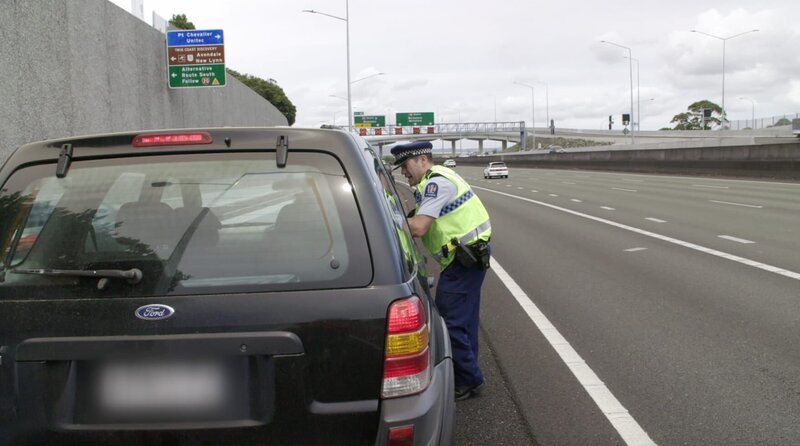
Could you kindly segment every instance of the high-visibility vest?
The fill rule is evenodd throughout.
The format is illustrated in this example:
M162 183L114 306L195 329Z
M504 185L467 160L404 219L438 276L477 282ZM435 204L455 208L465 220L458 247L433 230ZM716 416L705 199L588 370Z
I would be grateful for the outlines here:
M435 164L426 174L417 186L415 193L418 211L430 179L436 176L441 176L455 184L457 188L455 199L443 207L439 215L422 238L423 243L430 253L440 264L443 270L455 259L455 246L450 242L454 238L458 239L463 245L468 245L480 240L488 241L491 235L491 225L488 213L477 195L474 194L470 186L455 171Z

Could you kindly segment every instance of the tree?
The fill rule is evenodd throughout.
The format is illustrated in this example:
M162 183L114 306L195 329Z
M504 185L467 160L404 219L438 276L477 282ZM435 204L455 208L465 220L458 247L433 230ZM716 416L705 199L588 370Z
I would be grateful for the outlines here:
M261 78L247 74L243 74L231 69L227 69L228 73L247 86L274 105L286 118L290 126L294 124L296 115L296 109L293 103L289 100L284 91L277 83L274 79L265 80Z
M779 119L775 124L767 126L769 128L773 127L791 125L792 123L788 118L782 117L784 118Z
M722 110L720 106L708 100L703 100L692 103L688 108L688 111L675 115L671 121L676 126L670 130L709 130L713 125L720 126L722 122ZM703 119L703 109L711 109L711 117Z
M196 29L194 24L188 21L186 14L174 14L169 22L173 26L178 29Z

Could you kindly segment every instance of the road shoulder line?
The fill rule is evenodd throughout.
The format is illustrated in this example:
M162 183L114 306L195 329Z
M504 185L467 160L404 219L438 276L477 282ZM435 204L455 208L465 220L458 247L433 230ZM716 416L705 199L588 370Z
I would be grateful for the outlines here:
M498 277L557 353L608 420L628 445L657 445L629 413L569 343L550 322L527 295L502 267L493 256L491 262L491 269Z

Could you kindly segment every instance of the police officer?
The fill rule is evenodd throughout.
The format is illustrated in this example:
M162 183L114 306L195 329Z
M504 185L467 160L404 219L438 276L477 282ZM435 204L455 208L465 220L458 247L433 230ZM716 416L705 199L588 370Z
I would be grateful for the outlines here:
M491 234L489 215L478 197L461 177L451 169L432 163L432 144L428 142L415 142L394 146L390 151L395 157L395 168L399 167L414 189L416 208L408 222L414 237L421 237L423 243L432 256L440 263L442 270L436 291L435 302L448 327L453 352L456 400L462 400L478 394L485 380L478 363L478 347L480 291L489 263L489 241Z

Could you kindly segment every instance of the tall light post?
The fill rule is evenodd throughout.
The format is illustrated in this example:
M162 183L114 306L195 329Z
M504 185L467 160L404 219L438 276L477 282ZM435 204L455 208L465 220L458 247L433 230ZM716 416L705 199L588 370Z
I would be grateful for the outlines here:
M605 43L625 49L628 51L629 64L630 76L630 114L631 124L634 117L633 108L633 85L632 62L632 53L631 48L610 41L602 40L601 43ZM634 127L635 126L631 125L631 144L635 143L634 131Z
M637 66L637 74L636 78L637 80L636 95L637 105L636 109L637 111L636 120L635 124L637 132L640 131L641 113L640 90L640 67L639 60L635 58L629 58L628 56L624 56L624 58L628 58L636 62Z
M339 20L344 21L346 25L346 42L347 76L347 90L348 112L348 132L352 132L354 127L353 124L353 115L351 97L351 83L350 79L351 75L350 62L350 45L349 22L349 0L345 0L346 4L346 13L345 18L314 10L302 10L305 12L315 14L319 14Z
M722 102L721 106L722 112L722 128L726 128L726 124L725 93L725 57L726 41L746 34L759 31L758 29L754 29L730 36L726 37L721 37L701 31L692 29L691 32L705 35L723 41L722 50Z
M532 132L531 130L532 136L532 150L536 150L535 121L535 104L534 93L535 89L534 86L523 83L521 82L515 81L512 83L526 87L531 89L531 109L532 117L531 124Z
M740 97L737 99L742 100L746 100L751 102L751 114L752 128L755 129L754 110L755 105L755 101L752 99L748 97Z

